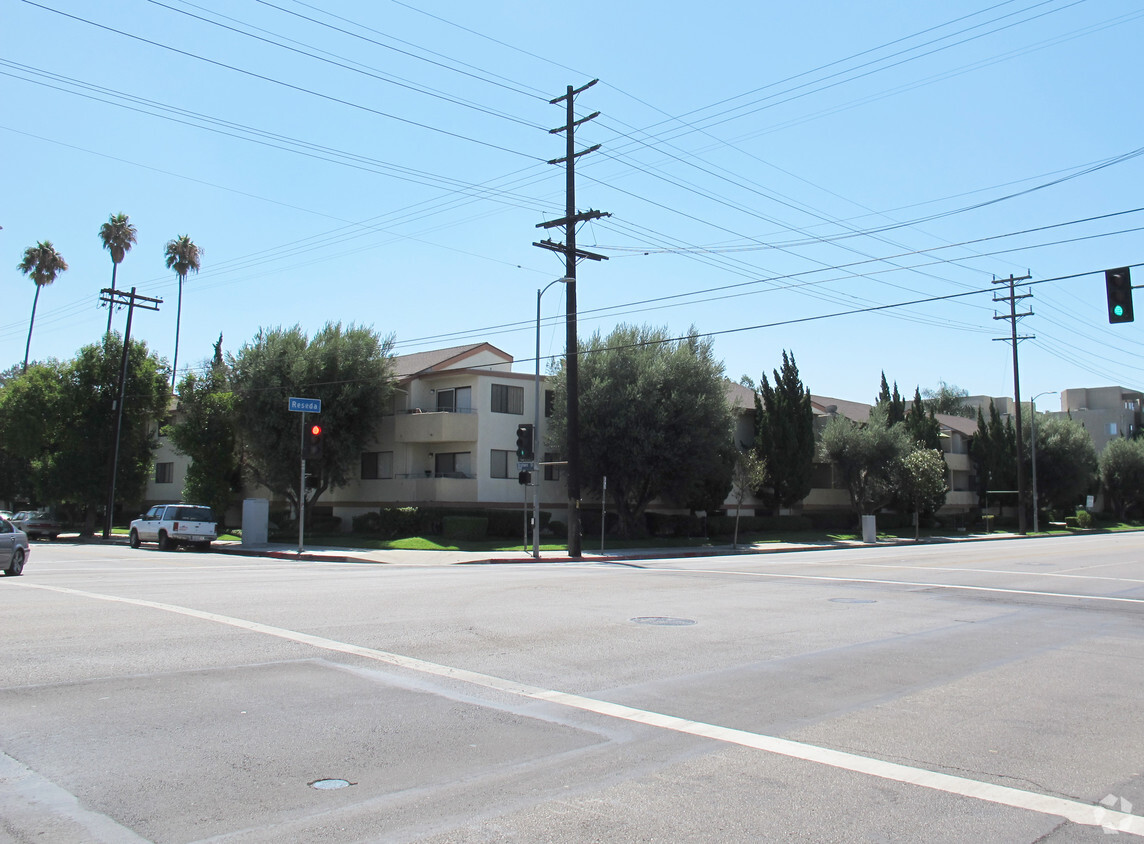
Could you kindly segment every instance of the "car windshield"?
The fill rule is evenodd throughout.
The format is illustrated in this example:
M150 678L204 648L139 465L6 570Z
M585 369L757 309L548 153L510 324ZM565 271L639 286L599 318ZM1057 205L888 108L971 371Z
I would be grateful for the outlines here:
M181 506L176 508L174 518L178 520L191 521L210 522L214 522L212 511L206 507Z

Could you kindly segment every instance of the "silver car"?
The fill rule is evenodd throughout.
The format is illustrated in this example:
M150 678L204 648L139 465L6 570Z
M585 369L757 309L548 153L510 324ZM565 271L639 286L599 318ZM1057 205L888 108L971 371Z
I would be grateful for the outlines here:
M23 531L18 529L7 519L0 518L0 562L6 576L20 576L30 553L30 549L27 536Z

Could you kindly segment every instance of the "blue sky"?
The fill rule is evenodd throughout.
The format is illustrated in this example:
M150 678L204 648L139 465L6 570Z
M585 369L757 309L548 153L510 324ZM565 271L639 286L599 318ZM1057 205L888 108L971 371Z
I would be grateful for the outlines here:
M165 300L160 312L136 312L132 333L169 360L174 350L177 284L161 258L167 240L186 233L204 250L202 270L184 284L179 370L206 360L219 333L233 353L264 327L355 322L395 336L398 354L487 339L532 371L536 290L564 274L561 257L531 245L546 235L536 224L564 216L564 172L545 162L563 155L563 110L547 101L597 78L601 82L577 97L577 116L602 113L577 131L578 146L602 145L578 166L577 207L613 215L582 225L577 244L610 260L580 264L578 294L582 335L626 321L710 333L730 378L771 372L790 349L811 392L865 402L875 397L881 371L906 394L947 381L977 394L1012 395L1011 353L990 280L1030 274L1020 348L1022 396L1079 386L1144 386L1139 328L1106 323L1103 270L1142 262L1144 135L1139 105L1144 7L1119 0L1028 0L922 3L579 3L467 2L183 0L3 0L0 39L0 290L0 368L22 361L34 286L15 269L28 245L51 239L71 266L40 298L31 348L32 359L71 356L105 329L98 290L109 285L111 263L96 234L110 213L128 213L140 239L119 269L117 285ZM543 355L563 351L563 298L558 286L544 297ZM975 291L987 292L907 307L829 315Z

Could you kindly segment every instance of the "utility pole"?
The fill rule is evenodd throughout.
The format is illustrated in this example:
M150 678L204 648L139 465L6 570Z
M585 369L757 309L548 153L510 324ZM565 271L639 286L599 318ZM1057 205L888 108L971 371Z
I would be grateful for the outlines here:
M122 357L115 408L116 416L113 450L109 483L103 538L108 539L111 533L114 511L116 479L127 371L129 359L129 349L133 310L137 307L157 311L162 299L139 296L136 293L136 288L132 287L129 293L111 288L101 289L101 301L107 303L110 311L114 306L126 304L128 308L128 315L123 343Z
M1029 274L1018 279L1010 275L1008 279L994 279L993 284L1008 284L1009 292L1007 296L994 296L994 302L1009 302L1009 315L994 315L995 320L1010 320L1010 337L992 338L996 341L1011 342L1012 348L1015 405L1017 480L1017 491L1018 535L1027 534L1026 523L1026 506L1027 489L1023 459L1023 437L1019 380L1018 341L1028 339L1035 339L1035 335L1017 336L1017 320L1033 314L1032 310L1019 314L1016 310L1016 300L1031 297L1031 293L1015 294L1015 282L1029 280Z
M576 127L599 116L599 111L577 121L574 114L575 96L599 82L593 80L579 88L568 86L565 94L550 101L554 105L564 102L566 109L566 125L550 130L550 134L566 133L566 153L564 157L550 160L549 164L566 166L566 208L564 218L539 224L537 228L565 227L565 239L563 245L548 239L532 244L565 255L566 312L567 445L568 543L569 556L576 558L582 557L580 522L578 345L577 322L576 266L579 259L606 260L604 256L576 249L576 227L578 223L611 215L598 211L577 213L575 195L575 159L601 148L598 144L578 152L575 148L574 132Z

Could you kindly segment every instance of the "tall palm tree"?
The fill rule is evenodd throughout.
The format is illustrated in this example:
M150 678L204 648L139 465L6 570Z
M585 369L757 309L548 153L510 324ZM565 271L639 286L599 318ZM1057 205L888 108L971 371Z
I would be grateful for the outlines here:
M113 270L111 286L113 292L116 288L116 273L118 265L136 242L137 238L137 231L135 226L131 224L127 215L122 213L110 215L107 222L100 227L99 236L105 249L110 252L113 263ZM113 304L109 302L107 333L111 331L112 314L114 309Z
M54 282L59 274L67 270L69 266L50 241L43 241L32 247L28 247L25 251L23 260L18 266L19 270L34 281L36 288L23 367L24 372L27 368L34 320L40 288Z
M191 241L188 235L182 235L177 238L169 241L165 248L165 255L166 267L175 271L179 281L175 345L172 369L172 391L175 386L181 317L181 308L182 286L188 272L198 272L200 268L200 259L204 251Z

